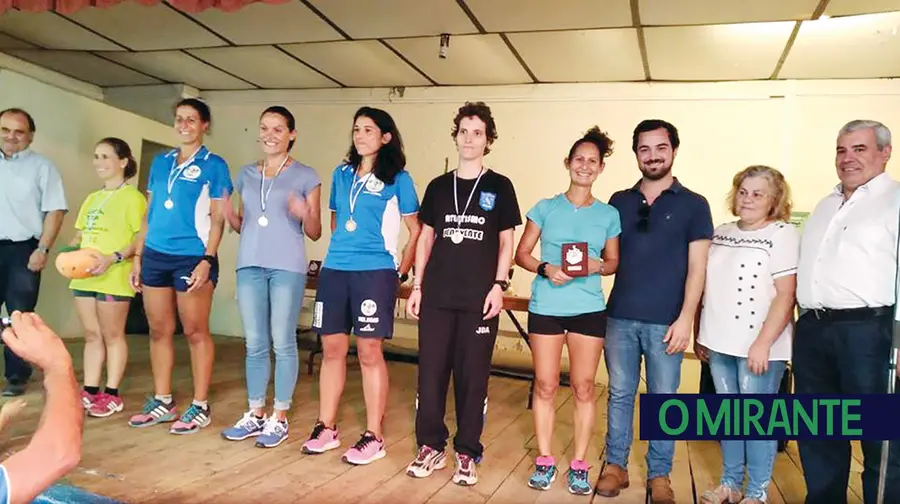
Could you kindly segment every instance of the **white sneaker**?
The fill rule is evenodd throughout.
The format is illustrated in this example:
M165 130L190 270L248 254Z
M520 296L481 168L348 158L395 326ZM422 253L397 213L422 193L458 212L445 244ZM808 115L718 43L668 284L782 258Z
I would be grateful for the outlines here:
M416 459L409 464L406 471L409 476L417 478L424 478L432 475L433 471L446 468L446 454L442 451L438 451L423 445L419 449Z
M463 486L468 486L475 485L478 479L477 476L476 465L473 459L467 455L458 453L456 455L456 469L452 479L454 483Z

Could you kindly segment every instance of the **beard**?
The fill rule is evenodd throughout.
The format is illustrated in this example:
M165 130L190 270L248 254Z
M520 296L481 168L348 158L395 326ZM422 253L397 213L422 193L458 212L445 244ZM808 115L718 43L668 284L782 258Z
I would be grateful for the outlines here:
M666 164L661 158L656 160L651 160L647 163L640 166L640 170L645 178L652 181L660 180L668 175L671 171L672 167L672 163ZM646 165L652 165L649 169Z

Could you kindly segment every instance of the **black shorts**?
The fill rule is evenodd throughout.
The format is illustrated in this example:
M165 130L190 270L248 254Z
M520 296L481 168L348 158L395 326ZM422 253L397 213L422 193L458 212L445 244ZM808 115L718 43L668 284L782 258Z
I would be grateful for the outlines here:
M395 309L399 282L396 270L347 271L322 268L319 275L316 299L314 305L312 326L320 335L339 334L350 334L351 330L357 337L372 337L390 339L393 333Z
M606 332L607 324L607 315L605 311L594 312L571 316L552 316L536 314L529 311L528 318L528 333L533 334L554 335L563 334L569 332L603 338Z

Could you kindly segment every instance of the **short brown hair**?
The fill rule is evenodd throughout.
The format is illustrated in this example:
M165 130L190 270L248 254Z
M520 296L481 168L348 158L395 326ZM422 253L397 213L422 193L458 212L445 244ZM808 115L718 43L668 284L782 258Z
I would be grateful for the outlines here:
M737 216L737 199L740 187L746 178L760 176L767 179L773 192L771 196L773 201L769 211L768 217L774 220L786 222L790 220L792 205L791 193L790 188L782 173L776 169L765 165L754 165L746 168L736 174L733 178L732 187L728 195L727 202L730 210L733 215Z
M490 151L490 146L498 137L496 125L489 106L480 100L479 102L466 102L463 106L459 108L457 114L454 119L454 126L451 133L451 137L455 139L459 131L459 126L462 119L468 117L478 117L486 126L486 132L487 142L484 154L487 155Z

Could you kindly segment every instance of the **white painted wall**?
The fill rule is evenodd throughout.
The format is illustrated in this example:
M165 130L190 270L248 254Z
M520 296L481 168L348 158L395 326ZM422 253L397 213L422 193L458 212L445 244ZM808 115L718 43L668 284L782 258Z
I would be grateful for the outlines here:
M78 210L86 195L100 187L92 166L93 153L96 142L106 136L118 136L129 143L139 162L142 139L147 139L163 143L172 143L172 128L130 112L124 111L88 97L90 88L79 88L75 80L70 91L57 86L65 85L66 80L48 72L45 82L0 67L0 109L16 106L28 110L35 119L37 130L32 148L49 157L57 164L62 177L70 210L54 249L66 244L74 235L73 227ZM37 310L46 321L64 337L80 335L80 327L65 280L53 268L54 253L42 278L41 291Z

